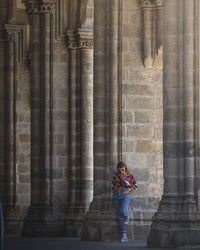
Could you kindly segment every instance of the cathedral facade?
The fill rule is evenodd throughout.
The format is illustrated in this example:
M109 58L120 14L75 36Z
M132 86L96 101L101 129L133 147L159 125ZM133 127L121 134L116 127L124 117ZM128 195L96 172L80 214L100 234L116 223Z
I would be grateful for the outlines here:
M52 236L79 237L83 240L115 240L119 238L119 227L113 207L111 186L112 176L119 161L124 161L135 177L139 190L131 192L130 220L127 230L129 239L145 239L150 247L175 247L192 245L196 246L200 245L200 203L199 128L199 0L30 0L1 0L0 5L0 166L0 197L4 210L6 233L28 236Z

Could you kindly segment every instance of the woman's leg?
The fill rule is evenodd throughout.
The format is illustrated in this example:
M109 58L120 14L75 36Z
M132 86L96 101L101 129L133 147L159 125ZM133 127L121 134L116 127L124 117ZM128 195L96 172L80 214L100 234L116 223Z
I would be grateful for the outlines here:
M124 195L122 200L121 200L120 215L124 217L128 217L129 216L128 209L130 202L130 194L125 194L127 195Z
M126 227L124 221L124 215L122 215L120 211L121 211L121 208L122 200L120 195L114 195L113 200L114 206L116 213L117 216L119 221L120 227L120 229L122 233L125 232L126 232Z

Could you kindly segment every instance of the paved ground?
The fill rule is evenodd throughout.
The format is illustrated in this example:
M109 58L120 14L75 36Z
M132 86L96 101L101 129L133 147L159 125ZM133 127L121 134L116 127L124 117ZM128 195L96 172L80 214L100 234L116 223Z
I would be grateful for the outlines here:
M121 249L128 250L158 250L160 249L151 248L151 249L146 247L146 242L142 241L134 241L132 240L126 243L116 242L102 242L86 241L82 241L78 238L25 238L14 236L8 236L10 237L5 237L4 244L4 249L2 250L117 250ZM196 250L200 250L200 248L195 248ZM170 250L166 248L165 248L165 250ZM187 249L192 249L190 248L184 248Z

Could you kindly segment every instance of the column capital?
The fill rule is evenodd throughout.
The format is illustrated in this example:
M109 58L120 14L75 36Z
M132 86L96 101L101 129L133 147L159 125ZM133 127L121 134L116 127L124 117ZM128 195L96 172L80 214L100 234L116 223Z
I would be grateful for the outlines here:
M36 3L29 0L23 0L23 4L24 3L26 7L26 12L27 10L28 14L37 14L48 13L52 13L54 10L54 3L52 2L42 2Z
M17 39L17 31L16 27L18 26L15 25L5 25L1 27L0 30L0 40L7 41L11 41L15 42Z
M153 8L154 6L153 1L151 0L137 0L140 8Z
M79 48L82 49L93 49L93 39L84 38L80 38L79 41Z
M93 49L93 35L91 33L87 33L87 35L84 31L84 33L80 32L76 33L70 32L68 32L67 36L68 44L68 48L71 49Z
M163 4L163 0L137 0L140 8L148 8L161 7Z
M152 0L154 7L162 7L163 5L163 0Z

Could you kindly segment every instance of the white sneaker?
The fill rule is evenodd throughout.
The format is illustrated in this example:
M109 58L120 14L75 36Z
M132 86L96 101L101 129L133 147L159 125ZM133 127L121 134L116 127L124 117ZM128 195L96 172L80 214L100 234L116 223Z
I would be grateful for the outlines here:
M124 223L127 224L129 223L129 216L125 216L124 219Z
M121 240L121 242L127 242L128 241L127 238L126 234L123 234Z

